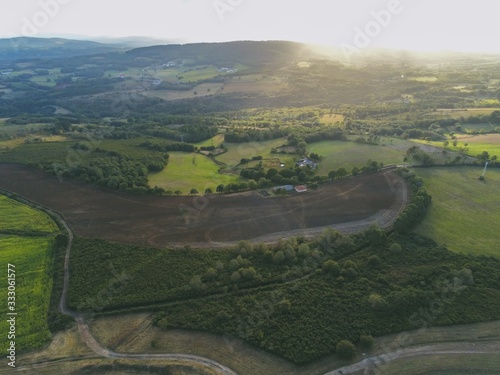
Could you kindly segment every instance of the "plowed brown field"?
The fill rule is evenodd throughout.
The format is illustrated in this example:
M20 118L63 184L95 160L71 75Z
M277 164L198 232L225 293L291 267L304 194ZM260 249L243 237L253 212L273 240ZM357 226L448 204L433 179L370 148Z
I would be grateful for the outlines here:
M402 181L393 173L388 171L341 180L326 184L316 190L303 193L292 193L286 197L263 197L255 191L228 195L213 195L202 197L164 197L133 195L107 191L71 180L60 180L36 170L13 164L0 164L0 188L12 191L62 214L77 235L134 244L161 247L190 243L205 246L215 246L221 243L246 239L271 238L274 233L307 234L310 229L343 223L362 221L372 217L388 216L394 217L406 201L401 191L406 189Z

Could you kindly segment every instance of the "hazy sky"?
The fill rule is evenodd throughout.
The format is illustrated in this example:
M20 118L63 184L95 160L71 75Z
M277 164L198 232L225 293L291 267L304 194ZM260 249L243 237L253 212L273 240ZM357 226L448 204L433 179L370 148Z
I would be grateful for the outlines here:
M0 37L21 36L87 35L92 36L150 36L168 39L180 39L186 42L242 40L292 40L348 47L385 47L402 49L480 51L500 52L500 44L496 41L500 33L500 1L496 0L280 0L0 0Z

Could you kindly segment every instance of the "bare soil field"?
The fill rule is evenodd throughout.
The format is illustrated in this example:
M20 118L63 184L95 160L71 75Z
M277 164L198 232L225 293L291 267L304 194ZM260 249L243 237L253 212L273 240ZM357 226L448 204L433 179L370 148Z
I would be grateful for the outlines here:
M77 235L139 245L146 245L163 248L175 244L194 244L208 247L244 239L261 239L278 232L284 235L288 232L298 235L306 235L309 229L350 222L364 221L372 217L383 217L386 225L388 211L397 214L407 200L399 198L406 188L398 176L388 171L335 181L315 190L300 194L294 193L286 197L264 197L256 191L229 195L215 195L192 197L165 197L130 195L102 190L96 187L69 180L59 180L42 172L17 165L0 164L0 188L9 190L61 213Z

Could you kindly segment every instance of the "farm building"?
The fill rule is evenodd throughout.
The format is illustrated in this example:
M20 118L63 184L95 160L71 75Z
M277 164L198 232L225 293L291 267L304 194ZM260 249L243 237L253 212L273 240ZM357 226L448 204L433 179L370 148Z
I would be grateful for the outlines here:
M295 187L295 191L299 193L305 192L307 191L307 187L304 185L300 185Z
M316 163L311 160L307 158L304 158L296 162L296 165L299 167L304 167L308 166L314 169L317 167L317 163Z

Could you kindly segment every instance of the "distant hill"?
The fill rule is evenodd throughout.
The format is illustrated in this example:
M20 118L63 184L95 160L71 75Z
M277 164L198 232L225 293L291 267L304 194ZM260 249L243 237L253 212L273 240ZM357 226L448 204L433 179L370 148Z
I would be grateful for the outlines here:
M43 38L21 37L15 37L17 38L0 39L0 62L13 62L21 60L49 59L87 55L116 51L119 48L110 44L104 44L95 42L57 38Z
M133 49L127 52L128 56L134 58L146 58L161 61L167 61L179 59L192 59L201 64L207 64L230 65L236 63L254 66L277 63L285 63L305 57L310 58L312 53L309 47L303 44L293 42L279 41L234 41L236 42L212 43L198 43L181 45L177 44L156 46Z

